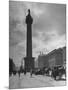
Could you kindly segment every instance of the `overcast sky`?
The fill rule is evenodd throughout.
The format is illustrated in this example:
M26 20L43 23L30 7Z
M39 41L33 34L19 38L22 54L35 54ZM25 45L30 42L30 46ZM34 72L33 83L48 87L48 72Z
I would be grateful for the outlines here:
M28 2L18 1L10 1L9 4L9 55L14 61L16 65L20 65L22 58L26 56L26 28L25 19L27 14L27 10L30 9L31 11L31 16L33 17L32 32L32 39L33 49L32 47L33 51L33 56L36 57L39 55L40 51L43 51L43 53L47 53L51 51L60 47L62 47L66 45L66 5L62 4L53 4L39 3L35 2L37 3Z

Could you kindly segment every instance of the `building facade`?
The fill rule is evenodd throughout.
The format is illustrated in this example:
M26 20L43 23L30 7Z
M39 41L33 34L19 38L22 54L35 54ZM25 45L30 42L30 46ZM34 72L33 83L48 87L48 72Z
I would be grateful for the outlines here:
M38 68L48 67L48 59L46 58L49 58L45 55L39 55L38 58Z
M65 65L66 61L66 47L61 48L57 49L56 49L45 55L39 55L38 58L38 68L48 67L52 68L57 65Z
M57 65L63 65L63 58L62 49L61 48L59 49L56 50L56 49L53 51L49 53L48 57L49 67L52 68Z

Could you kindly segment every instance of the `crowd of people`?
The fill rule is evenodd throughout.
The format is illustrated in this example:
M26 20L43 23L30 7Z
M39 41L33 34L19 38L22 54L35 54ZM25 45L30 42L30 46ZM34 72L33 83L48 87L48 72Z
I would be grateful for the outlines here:
M64 74L66 80L66 68L62 67L64 66L58 65L56 66L52 67L54 68L47 67L41 68L43 69L38 69L35 74L36 75L45 75L50 76L56 80L57 80L57 76L60 80Z
M30 76L31 78L33 74L38 75L45 75L50 76L56 80L58 76L60 80L60 77L61 79L64 74L66 79L66 68L63 68L65 67L58 65L60 66L54 66L53 68L47 67L43 67L42 69L36 68L38 69L33 69L31 68L29 72L30 72ZM15 65L12 59L10 59L9 62L9 76L13 75L11 74L16 75L18 72L18 74L20 78L20 74L23 73L25 76L27 72L27 70L22 68L22 66L19 66L21 67L17 70L15 69Z

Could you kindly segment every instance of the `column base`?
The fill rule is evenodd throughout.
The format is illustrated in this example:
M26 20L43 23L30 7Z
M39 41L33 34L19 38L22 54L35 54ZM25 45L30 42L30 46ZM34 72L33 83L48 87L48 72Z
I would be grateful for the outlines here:
M30 72L31 69L34 69L34 57L26 57L24 58L25 66L25 70L28 72Z

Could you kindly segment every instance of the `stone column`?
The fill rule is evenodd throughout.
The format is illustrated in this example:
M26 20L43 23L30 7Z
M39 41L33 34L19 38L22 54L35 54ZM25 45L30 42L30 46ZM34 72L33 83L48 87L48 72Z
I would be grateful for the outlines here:
M34 69L34 57L32 57L32 27L33 19L30 14L30 9L28 9L28 15L26 17L27 30L27 41L26 45L27 43L26 53L26 57L24 58L25 62L25 67L26 71L30 71L30 69Z

